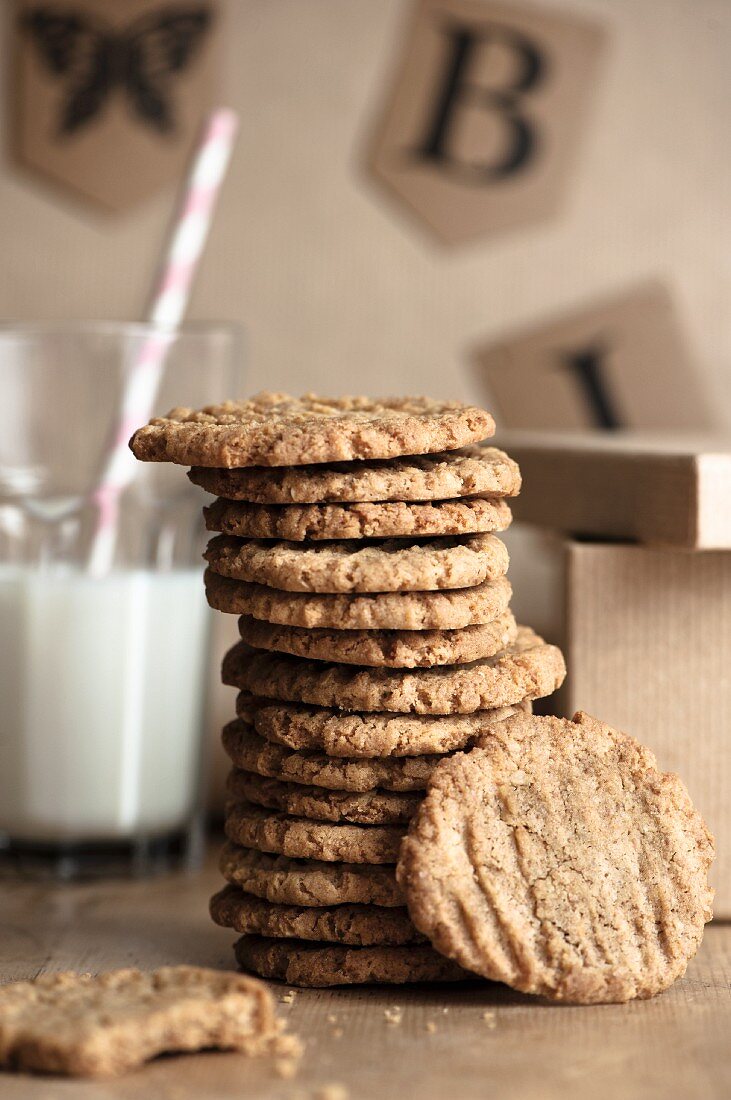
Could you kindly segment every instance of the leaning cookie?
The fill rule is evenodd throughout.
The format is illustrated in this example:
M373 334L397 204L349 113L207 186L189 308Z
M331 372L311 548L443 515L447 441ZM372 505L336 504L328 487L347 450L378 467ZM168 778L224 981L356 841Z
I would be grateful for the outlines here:
M654 755L633 739L580 712L571 720L518 716L502 724L480 747L445 761L433 771L427 794L402 846L397 872L414 923L439 951L468 969L526 992L575 1003L621 1002L655 995L681 976L701 941L704 923L711 919L712 890L708 887L708 870L714 855L713 840L678 776L657 771Z
M461 450L393 459L271 468L248 467L233 469L195 467L187 474L192 482L217 497L263 504L444 500L481 495L501 498L514 496L520 491L521 479L517 463L497 448L473 445Z
M216 467L281 466L394 457L456 449L490 437L495 431L494 419L484 410L457 402L442 402L424 397L372 398L357 396L330 398L307 394L299 399L283 393L262 392L248 400L227 402L201 409L175 408L165 417L158 417L134 433L129 445L137 458L144 461L172 462L190 466Z
M350 947L341 945L294 940L284 941L267 937L248 935L238 940L234 948L237 961L243 968L269 980L277 980L296 986L313 988L359 984L400 984L416 982L442 981L446 982L474 980L476 976L467 972L425 944L397 946Z

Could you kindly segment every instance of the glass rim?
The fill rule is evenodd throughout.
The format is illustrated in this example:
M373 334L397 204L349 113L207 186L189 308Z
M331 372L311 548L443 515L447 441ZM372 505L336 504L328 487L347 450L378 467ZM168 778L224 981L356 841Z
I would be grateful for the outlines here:
M28 339L34 336L60 334L135 336L155 334L182 336L196 336L227 335L242 338L244 330L240 323L232 321L185 321L171 330L168 326L141 321L98 320L50 320L21 321L0 320L0 340Z

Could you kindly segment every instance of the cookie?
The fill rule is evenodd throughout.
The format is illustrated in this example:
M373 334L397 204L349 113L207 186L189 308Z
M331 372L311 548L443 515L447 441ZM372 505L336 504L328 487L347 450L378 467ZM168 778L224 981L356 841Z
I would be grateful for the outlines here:
M267 1049L278 1031L272 994L262 983L230 973L179 965L144 973L134 967L95 975L66 972L42 975L32 981L9 982L0 986L0 1065L9 1069L92 1077L113 1076L133 1069L159 1054L216 1048L256 1053Z
M491 622L451 631L360 631L313 629L272 624L246 616L241 617L239 627L242 638L253 648L285 653L315 660L378 667L409 668L461 664L494 655L516 640L517 632L515 619L509 610Z
M255 733L244 721L232 721L224 727L222 735L223 747L236 767L284 781L317 786L340 791L365 792L380 788L393 791L417 791L425 789L432 770L441 757L437 755L379 759L355 759L331 758L324 754L297 752L267 741Z
M655 995L682 975L701 940L704 923L710 919L712 895L706 878L714 853L713 841L679 777L657 771L654 755L633 739L580 712L571 720L520 716L509 720L483 746L445 761L433 773L425 801L413 821L396 870L414 922L439 951L469 969L522 991L573 1003L621 1002Z
M226 880L257 896L273 903L306 906L324 906L348 904L364 904L385 907L403 906L405 902L403 894L395 879L394 867L387 865L371 865L294 859L239 847L227 841L220 858L220 869Z
M502 575L469 588L426 592L407 592L364 594L317 594L281 591L267 586L228 578L207 569L205 573L206 596L211 607L222 612L248 616L278 624L313 629L362 630L434 630L459 629L491 622L507 610L512 593L510 582ZM502 544L503 550L502 567L507 568L507 552Z
M495 428L493 418L484 410L457 402L441 402L423 397L382 398L352 397L329 398L308 394L300 398L264 391L247 400L232 401L198 410L175 408L165 417L156 418L134 433L129 445L137 458L144 461L167 461L190 466L217 467L280 466L386 458L456 449L492 436Z
M222 469L195 467L187 473L191 481L213 495L227 499L264 504L443 500L482 495L501 498L517 496L521 485L520 472L516 462L497 448L474 445L461 450L403 458L333 464L270 468Z
M340 791L282 781L243 770L234 770L229 775L226 788L228 797L232 802L244 801L270 809L319 821L340 822L367 825L391 825L407 823L416 811L422 796L413 793L388 791L375 789L367 792Z
M446 714L465 713L517 704L525 698L534 699L549 695L561 685L565 675L565 664L560 649L546 643L529 628L520 626L516 642L497 655L467 664L413 670L350 667L342 664L331 664L249 649L243 642L232 648L223 660L223 682L259 696L357 711L387 711L422 714Z
M263 505L219 499L203 510L207 529L236 537L286 540L295 542L403 537L412 538L458 535L506 530L512 519L511 508L503 501L478 498L421 503L396 502L370 503L294 505Z
M324 823L265 810L259 807L241 802L228 808L225 819L225 831L228 838L237 844L296 858L317 859L325 861L380 864L392 864L396 862L400 842L405 832L405 826L367 826Z
M508 560L504 545L495 535L479 534L414 541L406 539L375 540L368 543L352 540L305 544L236 539L220 535L210 541L204 555L214 573L292 592L373 592L424 591L470 587L505 574Z
M425 937L415 929L404 907L380 909L376 906L353 904L318 907L274 904L247 894L237 887L229 885L211 897L210 914L215 923L245 934L254 934L281 939L295 938L331 942L357 946L388 945L401 945L424 941Z
M369 947L350 947L293 940L285 941L257 936L243 936L235 945L235 955L239 966L269 980L278 980L293 986L313 988L367 983L396 984L415 982L475 980L475 976L466 972L425 944L396 947L379 946Z
M270 741L297 751L324 752L329 756L354 758L399 757L446 753L470 746L489 730L492 724L504 720L521 710L530 713L531 703L527 699L516 705L462 715L440 716L408 714L394 714L386 712L354 713L304 705L263 700L241 692L237 700L237 711L242 719L251 724L259 735Z

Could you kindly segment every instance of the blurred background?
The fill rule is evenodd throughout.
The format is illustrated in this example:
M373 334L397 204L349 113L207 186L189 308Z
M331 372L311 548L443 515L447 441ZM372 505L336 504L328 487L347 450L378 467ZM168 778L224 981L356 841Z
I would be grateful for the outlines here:
M374 129L388 111L393 81L412 33L414 5L406 0L221 0L209 46L216 59L209 97L240 111L240 135L191 302L189 318L239 321L246 328L247 388L431 392L456 397L486 397L465 367L470 348L656 277L669 284L704 383L725 423L731 419L731 253L728 247L728 182L731 176L730 100L731 5L724 0L531 0L531 5L472 2L472 12L547 14L588 25L601 39L581 93L586 109L575 123L574 148L553 210L448 245L371 170ZM14 22L18 4L2 4L6 137L0 169L0 311L5 319L141 318L174 207L178 176L114 214L27 164L18 153L19 114ZM107 19L124 23L142 12L191 6L132 0L67 0L61 10L94 10ZM125 114L124 95L116 89L99 114ZM53 78L48 90L58 94L72 78ZM91 136L87 168L93 175L95 155ZM485 82L494 69L487 57ZM43 68L37 48L32 64Z

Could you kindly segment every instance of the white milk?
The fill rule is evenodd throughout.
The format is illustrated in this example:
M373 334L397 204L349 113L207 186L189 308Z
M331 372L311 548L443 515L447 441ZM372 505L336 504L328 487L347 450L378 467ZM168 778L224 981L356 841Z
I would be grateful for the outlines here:
M0 570L0 832L14 840L43 842L109 840L166 834L186 825L196 801L199 782L202 709L208 622L199 569L164 573L129 570L98 580L80 573L50 573L4 565Z

